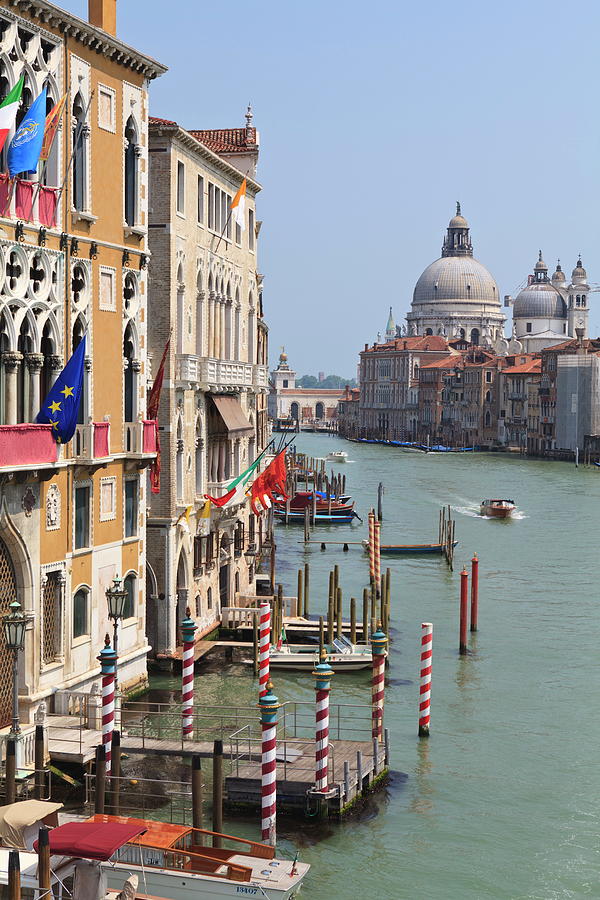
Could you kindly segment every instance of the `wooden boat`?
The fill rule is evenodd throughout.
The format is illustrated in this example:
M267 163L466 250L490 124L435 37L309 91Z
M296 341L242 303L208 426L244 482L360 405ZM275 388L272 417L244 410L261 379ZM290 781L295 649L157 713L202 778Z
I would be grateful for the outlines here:
M344 636L335 639L331 645L326 645L327 661L337 673L356 671L372 666L372 655L371 648L367 645L354 645ZM314 645L291 645L285 644L279 649L271 647L270 651L269 664L271 669L294 671L313 671L315 665L319 663L319 647Z
M346 463L348 459L348 455L345 451L341 450L335 450L337 451L332 451L326 455L325 459L329 462Z
M158 894L176 900L202 900L206 898L251 896L272 898L276 900L290 900L295 897L309 869L309 864L275 858L275 849L268 845L229 835L220 835L223 849L216 849L209 845L216 833L183 825L108 815L94 815L88 822L115 824L119 823L138 824L146 830L114 854L105 868L109 889L122 885L124 876L135 872L149 894ZM237 844L235 848L226 848L231 843Z
M362 521L355 511L352 510L348 513L343 511L339 514L317 513L314 518L315 524L333 524L337 525L350 523L355 519ZM292 524L303 524L305 520L304 510L300 511L290 511L289 515L284 508L283 510L274 507L274 515L279 521L283 521ZM313 521L312 515L310 519L311 525Z
M509 518L512 514L516 507L513 500L503 499L489 499L481 501L480 510L480 515L498 518Z
M294 495L289 501L289 512L300 512L304 515L304 510L308 508L312 513L313 505L315 505L317 514L322 513L326 513L332 515L347 515L351 513L354 507L354 503L350 500L348 503L348 498L327 500L322 497L317 496L315 504L312 492L301 492ZM285 512L287 508L287 502L281 499L277 499L274 504L274 509Z
M445 545L440 543L432 543L428 544L414 544L392 545L381 545L380 552L383 555L410 555L433 554L442 554L445 549ZM368 541L364 540L363 546L368 553ZM458 541L453 541L453 548L458 544Z

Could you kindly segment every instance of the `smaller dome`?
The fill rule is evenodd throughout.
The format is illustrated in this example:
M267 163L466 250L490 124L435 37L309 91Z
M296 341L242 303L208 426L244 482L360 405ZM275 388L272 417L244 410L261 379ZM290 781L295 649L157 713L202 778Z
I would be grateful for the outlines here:
M456 215L449 221L449 228L464 228L468 229L469 227L467 220L461 215Z
M563 319L567 317L567 309L564 299L551 283L546 281L541 283L535 282L520 291L515 300L513 310L513 318L527 318L531 319L540 318Z
M560 259L557 263L556 270L552 276L552 283L564 283L566 279L563 271L560 264Z
M572 280L574 281L577 279L581 281L587 278L587 273L585 269L582 264L581 256L579 256L576 266L572 272Z
M544 261L542 257L542 252L540 249L538 260L533 270L536 272L548 271L548 268Z

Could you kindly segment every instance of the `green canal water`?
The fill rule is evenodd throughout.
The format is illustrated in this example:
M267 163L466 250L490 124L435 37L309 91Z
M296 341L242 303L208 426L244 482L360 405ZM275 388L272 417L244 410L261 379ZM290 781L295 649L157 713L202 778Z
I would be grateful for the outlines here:
M596 708L600 690L597 544L599 528L600 471L561 463L528 461L512 455L416 455L378 446L347 443L327 436L300 435L297 449L319 457L338 447L348 451L347 486L365 523L317 531L322 538L358 540L366 536L366 512L375 503L378 481L385 485L382 543L425 542L437 539L439 508L450 503L455 513L458 544L453 574L441 559L389 559L392 575L392 622L385 719L392 736L391 777L388 786L372 797L360 815L343 824L319 829L310 823L278 823L283 850L299 844L302 858L313 866L301 896L345 900L372 895L389 900L474 900L478 898L544 899L600 896L598 745L600 726ZM301 527L277 527L278 577L288 593L295 593L297 568L307 561L311 563L311 613L326 612L327 576L336 561L340 564L345 604L351 595L360 598L369 576L366 560L361 551L303 546ZM255 681L246 669L230 667L198 677L196 685L199 703L255 703ZM480 559L479 632L470 639L470 655L458 656L459 571L476 551ZM420 622L434 623L431 738L417 739ZM369 703L369 678L364 674L335 677L331 702ZM478 517L479 501L486 496L512 497L520 508L516 520L503 522ZM278 675L275 688L280 700L313 699L313 679L305 675ZM256 835L257 829L250 823L229 823L237 832ZM176 685L163 679L154 683L159 693Z

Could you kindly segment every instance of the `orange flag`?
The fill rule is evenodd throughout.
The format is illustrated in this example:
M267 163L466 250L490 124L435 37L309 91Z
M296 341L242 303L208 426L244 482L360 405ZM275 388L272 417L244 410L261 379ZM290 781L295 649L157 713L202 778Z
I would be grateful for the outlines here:
M40 156L40 160L47 161L49 157L60 121L66 100L66 93L55 105L49 112L46 117L42 149Z

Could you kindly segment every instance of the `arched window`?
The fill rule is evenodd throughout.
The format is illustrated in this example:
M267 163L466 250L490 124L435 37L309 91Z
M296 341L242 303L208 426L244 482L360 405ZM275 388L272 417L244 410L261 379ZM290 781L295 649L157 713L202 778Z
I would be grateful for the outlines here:
M30 421L30 401L31 397L30 382L28 363L28 356L32 353L33 347L29 321L25 318L21 325L17 347L18 351L22 354L22 358L19 364L19 372L17 402L17 422L22 423Z
M200 594L197 594L195 598L195 613L196 617L200 617L202 613L201 602L201 598Z
M466 334L465 330L466 329L462 328L460 330L460 338L463 339L465 338Z
M125 199L125 221L131 227L135 226L137 218L138 196L138 148L137 131L134 119L130 115L125 128L125 158L124 163L125 183L124 187Z
M253 296L250 292L249 297L248 326L247 343L248 349L247 362L254 363L255 361L255 311L253 307Z
M480 334L479 329L475 328L474 327L471 331L471 344L475 345L479 345Z
M315 410L315 417L318 419L323 419L325 414L324 406L323 402L320 401L316 403Z
M586 295L581 295L581 306L584 307L586 306Z
M184 354L184 334L185 302L185 286L183 282L183 268L180 262L177 271L177 354Z
M82 97L79 92L73 101L72 113L74 121L73 144L74 148L72 168L73 172L73 196L72 200L75 210L82 211L86 209L87 184L87 150L85 118L86 112L85 105Z
M129 323L125 330L123 345L124 371L124 421L130 423L136 421L137 415L137 362L135 358L135 343L131 323Z
M73 598L73 638L79 638L89 633L88 621L89 615L89 590L83 586L77 590Z
M184 453L183 424L179 417L177 427L176 452L176 498L179 500L183 498L183 475Z
M235 302L234 332L234 338L233 357L236 361L240 359L240 300L239 289L236 289Z
M293 420L298 421L299 417L299 404L295 401L290 404L290 415Z
M45 185L57 186L59 183L59 158L60 136L57 130L56 135L51 147L50 153L46 162L41 164L40 172L42 173L42 183ZM47 79L45 85L47 89L46 112L47 116L57 101L51 92L51 88Z
M137 579L135 573L129 573L124 580L124 589L127 595L124 606L123 613L123 618L130 618L135 616L136 602L136 589Z
M212 598L212 588L208 586L207 591L207 608L208 610L212 610L213 603Z
M488 390L487 392L486 390L485 401L488 403L492 402L491 401L491 391Z
M425 332L425 335L428 336L432 336L433 334L433 329L431 328L427 328Z
M580 307L580 295L577 295L576 300L576 307Z
M202 278L202 272L198 271L196 283L196 355L200 356L204 356L203 348L204 326L204 298Z
M485 426L488 427L491 425L491 414L489 410L487 410L485 414Z
M201 427L199 420L196 425L195 446L195 490L196 496L201 496L203 492L203 445Z

